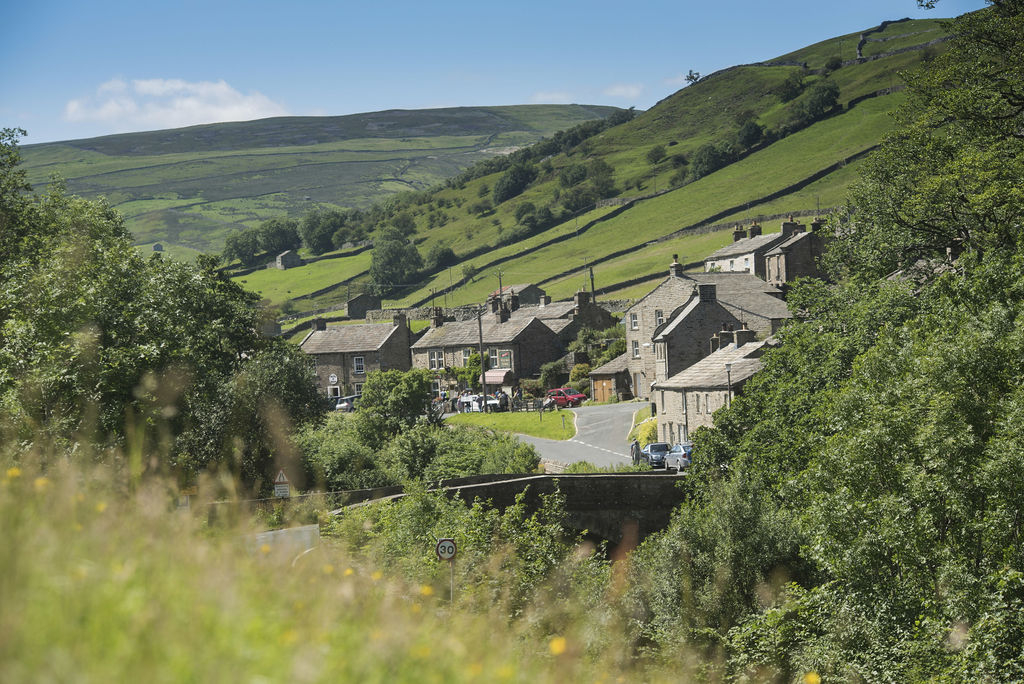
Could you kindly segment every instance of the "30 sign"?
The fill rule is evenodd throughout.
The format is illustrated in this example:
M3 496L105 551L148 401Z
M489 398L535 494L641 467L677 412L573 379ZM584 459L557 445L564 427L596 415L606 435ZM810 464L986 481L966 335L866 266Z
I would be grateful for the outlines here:
M441 560L446 560L450 561L454 559L457 551L457 546L454 539L447 538L445 539L438 539L436 547L436 553L440 561Z

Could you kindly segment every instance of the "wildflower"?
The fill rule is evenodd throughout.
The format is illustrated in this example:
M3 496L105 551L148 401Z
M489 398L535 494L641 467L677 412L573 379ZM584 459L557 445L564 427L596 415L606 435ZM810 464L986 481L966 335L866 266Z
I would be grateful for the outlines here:
M334 571L334 566L330 564L325 564L322 569L322 570L325 575L329 575L333 573Z
M15 466L7 469L6 474L6 479L11 480L16 479L21 476L22 472L20 468Z
M420 590L420 594L423 596L429 596L433 595L434 591L432 587L428 585L421 585Z
M96 512L98 513L102 513L106 510L107 506L107 502L101 501L96 504Z
M549 649L551 654L557 656L562 655L567 650L567 641L564 637L558 636L552 638L549 643Z
M269 544L264 543L260 548L261 553L265 554L269 553L271 548Z
M40 476L35 479L33 484L36 491L40 493L45 491L50 485L50 480L44 476Z
M819 674L813 671L805 673L803 680L804 684L821 684L821 678Z
M381 571L377 570L371 574L371 578L374 582L379 581L382 577L383 576Z
M347 577L351 576L354 574L354 570L350 567L346 568L343 574Z

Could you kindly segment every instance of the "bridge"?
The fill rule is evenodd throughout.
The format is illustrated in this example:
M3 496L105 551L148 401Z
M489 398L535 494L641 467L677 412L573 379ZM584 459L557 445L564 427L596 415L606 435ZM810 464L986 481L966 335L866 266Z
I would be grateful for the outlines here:
M559 490L565 501L566 523L568 527L617 544L625 542L631 547L651 533L663 529L671 519L671 511L684 500L683 492L679 485L686 477L670 470L635 473L606 474L482 475L434 482L430 488L470 503L477 499L490 502L493 507L503 510L514 504L517 496L525 491L524 502L530 512L538 509L542 496ZM362 505L403 497L401 487L383 488L345 492L345 506ZM338 515L343 508L331 512Z

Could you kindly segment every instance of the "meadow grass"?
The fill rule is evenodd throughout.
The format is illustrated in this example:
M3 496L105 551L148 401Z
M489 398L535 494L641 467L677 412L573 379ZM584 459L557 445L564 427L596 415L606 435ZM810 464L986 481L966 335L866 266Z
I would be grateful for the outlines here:
M523 411L491 413L467 413L455 414L446 418L446 422L485 427L496 431L527 435L554 440L570 440L576 435L575 414L570 408L548 412Z
M349 257L321 260L307 265L301 268L283 270L275 269L262 269L243 276L237 276L232 279L246 289L257 293L276 304L304 295L343 281L367 269L370 264L371 252L365 251Z

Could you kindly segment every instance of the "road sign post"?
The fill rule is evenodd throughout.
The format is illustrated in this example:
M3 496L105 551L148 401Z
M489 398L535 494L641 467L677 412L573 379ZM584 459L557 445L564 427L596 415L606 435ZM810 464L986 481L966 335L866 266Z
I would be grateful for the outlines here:
M274 482L274 496L278 498L290 498L290 484L283 470L280 470Z
M439 560L448 560L450 568L450 601L454 602L454 561L457 551L457 546L455 540L450 538L438 539L435 550Z

